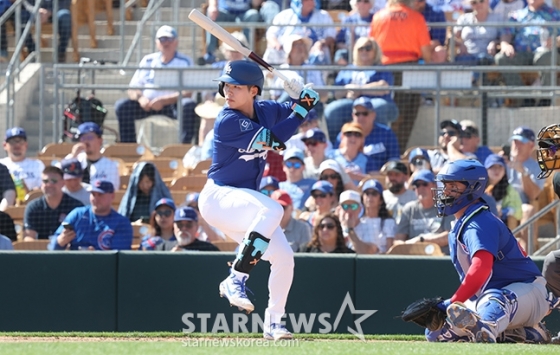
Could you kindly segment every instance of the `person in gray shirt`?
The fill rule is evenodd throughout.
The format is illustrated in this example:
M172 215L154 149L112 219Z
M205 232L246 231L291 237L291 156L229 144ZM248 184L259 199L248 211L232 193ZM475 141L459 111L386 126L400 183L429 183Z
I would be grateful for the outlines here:
M308 223L296 219L292 217L293 209L292 199L286 191L282 190L277 190L272 193L271 198L279 203L284 208L284 213L279 225L283 230L289 244L294 252L302 251L311 239L311 229Z
M63 160L60 164L61 169L64 173L63 177L65 185L62 189L63 192L72 197L83 203L84 206L90 205L90 192L85 189L89 186L89 184L83 183L82 179L84 172L81 164L78 159L74 158Z
M399 223L401 217L402 209L405 204L416 199L414 192L408 189L405 185L408 179L408 170L406 166L402 161L392 160L387 163L382 167L381 172L386 175L386 188L383 192L383 197L385 201L387 209L391 214L396 223Z

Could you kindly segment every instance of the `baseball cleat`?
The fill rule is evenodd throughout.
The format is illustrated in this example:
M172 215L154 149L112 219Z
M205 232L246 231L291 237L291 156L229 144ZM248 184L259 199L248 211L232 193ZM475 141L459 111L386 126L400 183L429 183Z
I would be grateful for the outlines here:
M234 306L238 307L242 311L246 311L248 314L254 310L254 306L248 298L246 292L245 282L247 278L246 276L241 280L237 279L233 273L230 276L220 283L219 287L220 293L220 297L226 297L230 303L230 306Z
M480 343L496 343L496 337L493 333L490 325L481 320L479 316L473 311L467 308L463 303L456 302L447 307L447 315L450 323L455 327L464 330L471 334L475 342Z
M536 326L532 327L524 327L526 337L524 343L540 344L548 344L552 342L552 338L550 333L545 326L543 322L539 322Z
M270 325L270 329L269 330L264 332L263 335L264 339L277 341L278 340L288 340L293 339L293 337L292 333L288 331L285 327L280 324L276 323L274 323Z

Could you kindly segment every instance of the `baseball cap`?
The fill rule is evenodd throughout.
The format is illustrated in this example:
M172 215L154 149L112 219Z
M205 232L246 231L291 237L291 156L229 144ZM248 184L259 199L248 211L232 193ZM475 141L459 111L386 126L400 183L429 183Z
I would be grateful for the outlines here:
M301 149L297 148L291 148L284 152L283 159L284 162L290 159L295 158L296 158L304 162L305 157L303 152Z
M369 189L373 189L380 193L384 192L383 191L383 188L381 184L378 180L374 179L370 179L366 181L365 181L361 188L362 192L364 192Z
M267 186L272 185L276 190L279 189L279 182L275 177L271 176L266 176L261 179L261 181L259 189L263 189Z
M87 191L92 192L96 192L104 194L107 193L113 193L114 191L114 187L112 183L108 181L100 180L96 180L87 187Z
M70 159L62 160L61 165L61 169L63 172L63 179L67 180L68 179L72 179L82 177L84 173L84 171L80 161L75 158Z
M290 196L287 191L281 190L276 190L272 193L271 198L274 200L278 202L283 206L288 206L293 204L292 200Z
M462 136L468 138L475 136L475 137L479 137L479 131L477 127L473 126L462 126Z
M416 148L412 150L409 155L409 163L410 163L416 158L422 158L429 162L430 160L427 150L420 148Z
M185 201L187 205L194 202L198 203L198 198L199 200L200 193L196 192L191 192L193 193L188 193L185 199Z
M408 170L405 164L400 161L396 160L393 160L388 162L382 167L381 171L385 173L386 172L393 171L400 172L404 174L408 174Z
M445 120L440 123L440 129L444 129L445 128L450 127L454 129L458 132L462 132L462 128L459 122L453 119L454 120Z
M169 198L162 198L156 202L154 209L156 209L161 206L164 205L169 207L173 209L174 210L176 210L176 208L175 204L173 200Z
M344 190L340 195L339 199L339 203L341 203L347 201L354 201L358 203L361 203L361 198L360 194L356 191L352 190Z
M324 170L329 169L333 170L339 174L341 174L341 168L340 166L335 160L331 159L327 159L322 162L319 167L319 173L321 174Z
M282 46L285 53L286 57L287 58L291 52L293 47L293 44L298 41L303 41L308 52L311 49L312 43L311 39L302 36L298 34L293 34L283 38L282 42Z
M347 123L346 123L342 126L341 131L343 134L347 132L357 132L363 135L363 131L361 125L355 122L349 122Z
M535 135L534 131L529 128L524 126L520 126L513 131L513 135L511 136L510 141L513 140L518 140L522 142L523 143L534 142L535 140Z
M334 61L333 59L334 63L336 63L340 60L343 60L347 62L349 59L349 53L347 49L340 49L335 52Z
M6 141L12 138L19 137L23 138L23 139L27 140L27 136L25 131L23 128L19 127L14 127L7 130L5 136L5 141Z
M314 128L305 132L305 133L301 139L304 143L307 140L312 139L322 143L326 143L326 136L324 132L323 132L318 128Z
M179 207L179 208L175 210L174 221L174 222L183 221L198 221L198 217L196 211L191 207L186 206L188 207Z
M232 36L240 42L245 47L249 48L248 40L247 39L243 32L237 31L235 31L231 33L231 37ZM223 51L238 51L232 47L228 44L224 42L220 45L220 50Z
M159 28L156 34L156 38L158 39L164 37L176 38L177 36L177 32L173 27L166 25L164 25Z
M313 184L311 188L311 192L316 191L320 191L327 194L332 194L334 190L333 185L329 182L325 180L319 180Z
M100 137L102 136L103 132L101 128L95 123L93 122L85 122L78 126L77 136L79 137L80 136L84 134L92 132L96 134Z
M371 111L375 111L370 99L366 97L361 97L353 101L353 107L359 106L363 106L364 107L368 110Z
M435 175L429 170L421 170L415 173L413 178L412 183L413 184L418 181L423 181L429 183L435 183Z
M485 159L484 166L487 170L488 169L492 166L498 164L503 166L506 170L507 172L507 165L503 157L497 154L491 154Z

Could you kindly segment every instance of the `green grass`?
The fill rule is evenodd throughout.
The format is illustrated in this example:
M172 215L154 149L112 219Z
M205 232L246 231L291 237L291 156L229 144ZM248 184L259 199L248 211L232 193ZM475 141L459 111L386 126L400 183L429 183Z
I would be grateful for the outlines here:
M246 335L237 339L238 334L192 334L184 337L181 333L0 333L0 337L13 336L13 342L0 342L0 351L1 355L42 354L71 355L130 355L134 354L151 355L208 354L217 355L221 354L234 355L260 354L273 355L318 354L322 355L339 354L357 355L362 354L408 354L458 354L470 353L474 355L499 354L509 355L524 354L534 355L560 353L560 348L556 345L494 344L444 343L428 343L418 336L390 335L366 336L366 341L361 341L353 336L333 334L299 335L291 342L266 342L260 336ZM30 336L32 341L26 341Z

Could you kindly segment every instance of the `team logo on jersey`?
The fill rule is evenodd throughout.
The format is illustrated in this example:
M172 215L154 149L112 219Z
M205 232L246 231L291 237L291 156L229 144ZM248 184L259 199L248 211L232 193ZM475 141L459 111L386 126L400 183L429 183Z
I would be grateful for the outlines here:
M250 120L246 119L240 119L239 122L241 132L249 131L253 129L252 123Z
M239 159L242 159L246 161L249 161L260 158L264 159L268 158L267 157L268 150L261 151L260 152L253 149L246 151L243 149L238 149L238 153L240 153ZM247 154L241 154L243 153L249 153Z
M98 237L98 243L99 247L103 250L111 250L112 243L112 239L114 235L114 231L110 229L101 232Z

